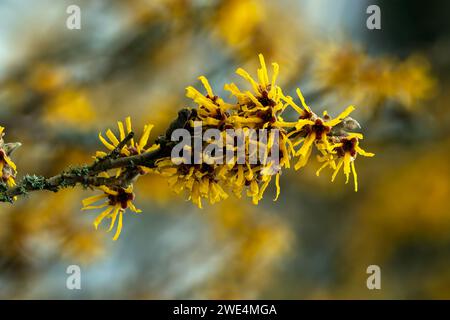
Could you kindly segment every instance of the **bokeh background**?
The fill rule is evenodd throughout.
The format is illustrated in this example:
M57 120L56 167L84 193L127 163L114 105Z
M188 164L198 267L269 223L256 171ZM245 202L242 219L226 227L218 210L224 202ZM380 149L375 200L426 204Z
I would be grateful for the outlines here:
M246 200L231 199L201 210L172 193L163 179L152 175L138 180L136 205L145 212L140 215L127 214L121 237L115 243L104 229L95 232L92 223L96 213L81 212L81 199L94 193L80 188L53 193L34 193L12 205L0 204L0 297L8 299L107 299L237 299L314 299L345 298L368 299L450 298L450 231L449 178L450 24L448 18L450 3L442 1L265 0L109 0L99 1L1 0L0 5L0 125L7 127L7 141L20 141L24 145L13 155L22 176L25 172L51 176L70 165L89 163L95 150L99 149L98 132L115 126L116 121L131 115L137 129L150 121L157 126L152 138L162 133L181 107L194 105L183 95L185 86L198 85L197 76L206 75L220 95L224 84L238 79L234 72L237 67L255 70L258 53L263 53L268 61L277 61L281 66L280 83L285 92L292 93L300 85L310 105L318 112L327 109L334 115L350 103L358 106L354 116L363 126L365 150L377 153L375 158L357 160L361 190L356 194L351 185L345 185L342 177L332 184L327 175L314 176L319 164L313 162L299 172L286 172L281 180L282 192L278 201L273 203L270 190L258 207ZM73 264L82 267L82 290L66 290L66 267ZM366 289L366 267L373 264L381 266L383 290ZM66 29L66 7L72 3L81 6L82 30ZM382 30L366 29L366 7L372 3L381 6Z

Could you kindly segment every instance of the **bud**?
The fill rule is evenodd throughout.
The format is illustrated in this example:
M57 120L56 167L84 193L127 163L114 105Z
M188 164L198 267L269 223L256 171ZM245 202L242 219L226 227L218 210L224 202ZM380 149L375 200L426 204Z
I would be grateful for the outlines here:
M9 156L17 149L23 145L19 142L14 142L16 143L7 143L2 146L4 147L2 147L6 154Z

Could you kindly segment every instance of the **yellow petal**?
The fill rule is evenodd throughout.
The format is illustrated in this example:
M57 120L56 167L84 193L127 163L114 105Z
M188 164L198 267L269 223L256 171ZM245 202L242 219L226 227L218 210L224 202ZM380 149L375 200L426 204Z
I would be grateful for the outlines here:
M258 85L250 75L246 71L241 68L238 68L236 71L236 73L242 77L249 82L250 82L253 88L256 93L259 92L259 87Z
M140 213L143 211L141 210L136 208L132 202L130 201L128 201L128 206L130 209L132 211L136 213Z
M127 134L131 133L132 131L131 117L128 116L125 120L126 124ZM134 146L134 138L133 137L130 141L130 144Z
M98 227L102 220L111 212L114 207L110 206L105 210L99 215L98 215L93 224L94 224L95 229L98 229Z
M261 54L258 55L261 66L260 72L260 76L259 78L260 82L263 86L263 87L267 88L268 82L268 75L266 66L264 58L265 57Z
M118 192L111 189L106 186L99 186L98 189L99 189L110 195L117 196L118 194Z
M126 193L132 193L133 189L133 185L132 184L128 186L125 190Z
M95 158L103 158L108 155L106 154L108 153L100 151L96 151Z
M113 229L117 216L119 212L120 208L119 206L116 206L115 209L111 215L111 219L110 226L107 232L109 232Z
M118 125L120 137L120 139L122 142L125 138L126 137L123 124L121 121L118 121Z
M231 84L225 84L224 86L224 90L230 91L232 95L234 95L238 97L243 95L243 94L239 89L234 83L229 83Z
M315 132L311 132L313 133L308 134L308 136L306 137L304 142L302 146L299 150L296 155L299 156L305 156L312 147L312 145L316 138L316 136Z
M109 128L106 133L107 136L113 144L115 146L116 146L120 143L119 142L117 138L114 134Z
M115 146L111 145L108 141L105 140L101 134L100 132L99 134L99 138L100 140L104 145L107 149L111 150L111 151L115 149Z
M313 125L314 123L313 121L306 119L301 119L297 120L297 121L295 126L296 130L300 130L306 125Z
M331 179L332 183L335 180L336 176L338 173L344 162L344 160L345 159L341 158L338 163L334 172Z
M15 171L17 171L17 169L15 163L11 161L11 160L8 156L4 155L4 159L7 164Z
M265 191L269 184L271 180L271 178L270 178L266 180L262 185L259 192L259 199L262 199Z
M307 104L306 105L305 99L300 89L301 88L297 88L296 92L299 98L304 109L308 111L309 112L311 112L311 110Z
M348 107L340 114L334 119L325 122L323 123L327 126L331 126L332 127L338 124L347 117L349 116L349 114L355 110L355 107L351 105L351 106Z
M161 147L160 146L159 144L155 144L150 147L151 148L146 149L146 152L152 152L157 150Z
M108 196L104 194L102 194L100 195L92 196L84 199L82 202L83 206L87 206L104 198Z
M274 70L273 72L271 84L271 91L275 90L275 83L279 73L279 65L276 63L272 63L273 69Z
M345 137L348 139L356 138L360 140L362 140L364 138L362 134L360 133L350 133Z
M329 162L325 162L316 172L316 176L319 176L321 171L326 167L329 166Z
M305 113L304 112L293 100L290 96L286 96L282 95L281 98L283 100L294 109L297 113L301 115Z
M119 218L116 232L113 238L114 242L115 241L119 238L122 228L123 218L123 213L124 212L120 211L119 216Z
M276 186L276 196L274 200L275 201L277 201L278 198L280 193L280 184L279 182L280 178L280 174L276 174L275 180Z
M214 95L211 87L206 77L204 76L200 76L198 79L201 81L206 90L209 97L212 98L214 97Z
M250 98L253 103L260 108L264 109L265 108L259 101L250 91L246 91L246 95Z
M8 186L11 188L15 186L16 186L16 185L15 181L13 177L9 177L7 181ZM12 198L15 200L18 198L16 197Z
M351 163L351 168L353 173L354 179L355 192L359 191L358 190L358 187L357 174L354 162L353 160Z
M82 211L87 210L91 210L100 209L105 207L108 206L108 202L106 202L100 205L92 206L86 206L81 209Z
M357 152L359 154L366 157L372 157L376 155L374 153L370 153L365 151L361 148L358 146L356 146L355 149Z
M152 129L155 126L151 125L146 125L144 128L144 132L139 142L138 148L139 152L141 150L143 150L147 143Z
M106 178L110 178L110 175L106 172L102 172L98 174L99 177Z
M351 171L351 169L350 165L352 161L351 159L351 155L347 152L344 156L344 173L346 177L346 181L345 183L347 184L349 180L349 176Z

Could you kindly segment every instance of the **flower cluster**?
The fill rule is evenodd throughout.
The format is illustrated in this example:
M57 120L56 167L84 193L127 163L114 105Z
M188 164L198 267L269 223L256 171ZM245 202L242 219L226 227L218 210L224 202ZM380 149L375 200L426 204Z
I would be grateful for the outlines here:
M373 157L373 154L364 152L358 145L362 135L346 131L360 127L358 123L348 116L355 108L351 105L335 118L331 118L325 111L322 117L317 116L307 105L301 91L297 88L297 93L300 99L301 107L296 104L290 96L285 95L276 83L279 71L278 64L272 63L273 72L270 78L263 55L259 55L260 63L256 79L241 67L235 72L249 83L251 90L241 89L234 83L226 84L224 88L235 98L235 102L227 102L214 93L207 79L203 76L199 77L205 89L205 95L193 87L187 87L187 94L198 106L191 114L189 125L191 130L199 121L205 130L209 128L219 129L223 133L221 142L225 153L228 148L233 150L233 139L229 140L226 134L227 129L243 130L256 129L266 129L269 137L266 141L246 139L245 163L237 163L236 158L223 164L176 164L168 157L156 161L157 171L169 178L169 183L177 193L186 192L188 199L202 208L202 199L208 200L211 204L228 197L229 190L240 198L244 190L254 204L258 204L270 182L275 176L276 192L275 201L280 193L279 179L283 169L290 168L292 159L296 158L295 170L306 166L314 145L320 153L319 160L324 163L318 172L326 167L333 169L332 181L343 165L347 181L351 171L354 175L356 192L357 188L356 172L354 163L357 154ZM258 148L265 147L265 159L270 158L275 142L272 134L276 131L278 135L278 141L275 152L279 155L279 162L266 161L250 162L249 144L256 143ZM287 121L283 117L287 108L292 108L297 115L295 120Z
M272 62L272 71L270 75L264 57L260 54L257 76L253 77L241 67L235 72L248 83L248 88L241 88L234 83L225 84L224 88L234 100L227 101L215 94L206 77L200 75L199 79L205 90L204 94L190 85L185 94L196 103L196 107L182 110L163 136L159 137L154 144L148 142L154 125L146 124L140 139L135 141L130 116L124 122L118 121L118 134L109 129L98 137L107 150L96 152L94 165L86 169L85 176L80 178L80 172L72 170L72 185L79 183L98 189L102 193L83 200L83 210L103 210L94 222L96 229L105 218L110 218L109 232L116 226L115 241L121 233L124 212L128 209L136 213L140 212L134 205L133 183L141 176L151 172L166 178L173 191L183 194L201 209L205 200L213 204L225 199L232 193L239 199L244 194L258 205L270 183L274 180L276 189L275 202L280 194L280 177L283 170L291 168L291 161L296 171L302 168L310 161L313 149L317 150L319 160L322 164L316 175L326 168L333 170L332 182L342 167L347 183L352 173L356 192L358 187L355 161L358 155L372 157L372 153L365 152L359 145L363 134L349 132L360 127L357 121L348 116L355 108L351 105L336 117L332 117L325 111L320 117L307 105L300 89L295 90L301 103L296 103L293 98L285 94L277 83L280 66ZM0 150L0 177L10 185L14 185L15 165L9 158L8 146L1 139ZM174 142L175 130L183 130L188 133L187 143L182 145L183 157L174 156L174 151L179 147ZM54 191L54 181L66 181L67 175L46 182L47 189ZM199 132L215 131L216 135L198 137ZM238 136L228 134L240 132L244 138L241 145L237 144ZM210 146L214 146L214 152L204 153ZM226 155L226 161L217 161L221 155ZM3 137L3 127L0 132Z
M143 175L151 171L148 167L138 166L136 172L132 174L132 178L126 179L121 183L125 185L110 186L102 185L97 187L103 194L90 197L83 200L83 210L96 210L106 208L94 221L94 225L96 230L104 218L110 218L110 226L108 231L112 231L117 220L117 227L113 240L117 240L121 232L123 216L124 212L128 209L136 213L142 212L136 208L133 203L134 197L132 179L139 175ZM153 151L158 150L159 145L155 144L148 146L148 142L153 126L149 124L144 126L143 134L137 142L133 137L118 150L118 157L127 157ZM127 134L133 133L132 129L131 118L127 116L125 123L118 121L118 129L119 133L118 138L109 128L106 132L107 139L103 137L99 132L99 139L109 152L113 152L118 148L120 143L125 140ZM98 161L101 161L108 157L109 153L102 151L97 151L94 158ZM126 168L118 168L114 174L116 178L127 175ZM107 172L103 172L97 176L101 178L111 178ZM93 205L94 203L103 199L107 200L99 205Z
M368 157L373 157L375 154L366 152L359 147L359 140L363 139L363 135L359 133L353 133L345 131L359 126L358 122L347 116L355 109L354 106L349 106L340 114L335 118L331 118L325 110L322 117L318 117L306 104L300 89L297 89L297 93L301 102L303 109L296 105L290 97L286 97L285 101L295 109L299 114L299 119L296 124L294 129L289 134L294 146L301 145L299 149L293 154L299 158L294 168L297 170L305 166L309 159L314 145L320 153L318 160L324 163L315 174L319 175L322 169L329 167L334 170L332 177L333 182L342 165L344 165L344 173L346 177L346 183L348 183L351 171L354 176L354 187L356 192L358 190L357 175L354 162L356 159L357 154Z

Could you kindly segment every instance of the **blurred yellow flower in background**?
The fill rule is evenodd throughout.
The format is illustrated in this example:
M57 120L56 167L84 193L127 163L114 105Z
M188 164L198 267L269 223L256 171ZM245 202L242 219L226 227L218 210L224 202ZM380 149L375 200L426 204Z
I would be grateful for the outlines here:
M418 107L419 103L431 97L435 88L435 80L431 77L429 64L424 58L417 56L412 56L401 62L389 57L371 57L360 48L349 43L342 44L328 44L319 46L319 53L313 67L313 77L317 87L327 91L336 92L341 98L346 100L350 99L366 108L376 107L390 100L395 101L408 108Z
M252 299L256 297L257 293L265 289L275 280L273 276L279 269L280 263L287 258L292 249L293 236L292 229L279 216L271 212L244 204L231 198L219 204L207 218L212 224L215 236L227 253L225 261L215 277L207 282L204 288L208 298L217 299Z
M250 40L252 35L259 31L258 30L262 21L267 18L265 7L259 1L253 0L233 0L229 1L221 1L217 14L214 20L216 24L218 33L230 44L234 46L243 44Z
M93 125L97 116L96 112L90 101L87 93L80 89L71 89L67 88L58 92L50 99L45 107L44 121L54 126L61 125L67 125L75 127L89 127Z

